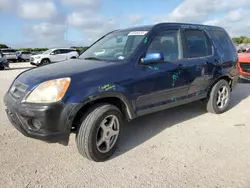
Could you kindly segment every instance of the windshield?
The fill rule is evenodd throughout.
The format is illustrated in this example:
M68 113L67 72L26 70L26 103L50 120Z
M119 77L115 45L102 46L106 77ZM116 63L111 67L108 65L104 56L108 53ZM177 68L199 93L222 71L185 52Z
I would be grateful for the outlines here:
M104 60L115 61L124 60L128 59L138 46L144 38L146 35L148 31L118 31L120 32L116 32L109 34L96 43L83 53L79 58L87 59L100 60Z
M45 54L43 55L47 55L50 54L53 50L48 50L42 53Z

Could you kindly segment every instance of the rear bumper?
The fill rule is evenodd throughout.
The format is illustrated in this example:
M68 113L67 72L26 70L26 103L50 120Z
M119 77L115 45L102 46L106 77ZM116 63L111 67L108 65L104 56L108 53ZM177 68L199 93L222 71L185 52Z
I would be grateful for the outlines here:
M71 130L72 121L69 120L70 112L74 105L64 105L63 103L59 103L48 105L27 104L21 103L15 100L11 95L12 94L7 93L4 98L5 108L6 106L6 112L9 120L14 127L25 136L36 139L51 143L59 143L64 145L68 145L69 137Z
M233 90L239 82L239 75L235 76L234 76L232 80L232 85L231 86Z
M6 59L9 60L18 60L18 57L16 56L6 56Z

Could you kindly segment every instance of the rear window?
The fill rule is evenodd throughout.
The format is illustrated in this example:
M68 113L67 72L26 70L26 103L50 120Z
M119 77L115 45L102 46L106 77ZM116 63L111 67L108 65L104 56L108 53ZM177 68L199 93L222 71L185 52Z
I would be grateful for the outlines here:
M216 45L217 46L219 55L223 58L223 60L229 61L233 59L237 58L237 51L232 41L229 36L225 32L218 30L213 30L209 32L211 34Z

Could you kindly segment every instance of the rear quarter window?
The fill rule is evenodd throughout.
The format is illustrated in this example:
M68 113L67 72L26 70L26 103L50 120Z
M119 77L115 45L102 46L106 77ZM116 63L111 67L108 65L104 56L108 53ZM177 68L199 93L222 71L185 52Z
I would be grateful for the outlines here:
M237 51L232 41L226 32L218 30L211 30L213 31L209 31L210 35L212 36L213 40L214 41L217 48L218 53L224 61L231 61L236 59L237 57Z

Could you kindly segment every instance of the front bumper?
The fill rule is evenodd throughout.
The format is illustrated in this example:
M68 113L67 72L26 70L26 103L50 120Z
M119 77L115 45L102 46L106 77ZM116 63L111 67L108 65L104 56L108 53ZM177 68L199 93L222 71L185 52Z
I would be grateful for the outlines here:
M31 59L30 62L31 66L32 65L38 66L39 65L41 60L39 59Z
M5 108L6 106L6 112L9 120L15 128L25 136L51 143L59 143L64 145L68 145L69 137L71 130L71 124L73 120L69 120L70 116L70 112L74 105L65 105L62 103L57 103L49 105L28 104L22 103L19 101L14 99L10 93L7 93L4 98Z
M242 73L239 77L239 83L250 83L250 76L242 75Z
M7 60L6 62L2 63L4 62L0 62L0 68L3 69L9 69L10 67L9 66L9 62Z

